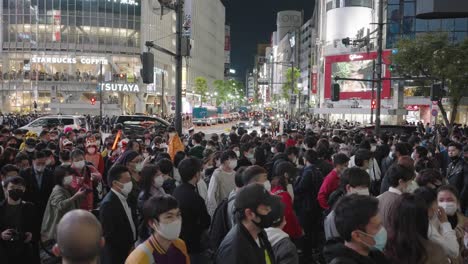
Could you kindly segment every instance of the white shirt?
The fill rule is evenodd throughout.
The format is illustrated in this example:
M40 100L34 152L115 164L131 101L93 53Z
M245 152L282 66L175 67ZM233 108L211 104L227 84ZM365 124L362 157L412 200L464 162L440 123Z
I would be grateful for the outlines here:
M402 195L402 192L398 189L393 187L389 187L389 190L387 191L400 195Z
M128 206L127 199L125 196L118 192L113 189L110 190L115 194L116 194L119 199L120 200L125 212L126 212L133 234L133 238L136 239L136 229L133 220L130 207Z
M225 171L221 168L217 168L213 173L209 183L206 202L208 211L212 217L218 205L224 198L228 197L231 191L236 188L234 179L236 171L228 172Z
M445 253L450 257L454 258L458 257L459 253L459 245L457 240L455 231L452 228L449 222L440 223L439 218L434 218L429 221L428 234L428 238L442 247Z

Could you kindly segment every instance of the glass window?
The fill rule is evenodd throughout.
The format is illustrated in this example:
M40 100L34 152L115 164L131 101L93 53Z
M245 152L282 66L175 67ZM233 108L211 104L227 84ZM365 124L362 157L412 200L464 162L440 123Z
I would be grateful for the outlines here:
M415 16L415 3L413 2L405 2L404 5L404 16Z
M434 20L429 20L428 23L428 27L429 31L440 31L441 29L441 20L439 19L432 19Z
M454 29L454 19L442 19L442 29L445 31L453 31Z
M427 31L428 29L428 20L416 19L416 31Z
M411 33L414 31L414 18L412 17L404 17L403 21L403 25L402 30L404 34Z
M387 12L389 21L399 23L400 19L400 6L398 5L389 5L387 9Z
M459 19L455 19L455 31L467 31L467 19L465 18L457 18Z

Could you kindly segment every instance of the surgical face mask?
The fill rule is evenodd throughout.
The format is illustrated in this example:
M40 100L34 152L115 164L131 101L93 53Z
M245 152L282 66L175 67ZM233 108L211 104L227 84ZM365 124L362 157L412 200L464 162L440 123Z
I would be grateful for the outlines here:
M375 248L381 251L383 251L386 245L387 239L387 233L386 229L382 226L378 233L373 236L362 231L360 233L366 236L374 238L375 244L374 246L371 246L363 241L360 241L364 244L370 248Z
M275 219L274 220L271 216L271 214L263 215L256 213L256 217L257 215L260 219L260 222L255 222L257 221L253 220L253 223L259 227L259 228L263 229L271 227Z
M71 164L71 162L62 162L61 165L64 166L70 166Z
M374 152L376 151L376 145L372 144L371 146L371 150L369 151Z
M457 212L457 204L454 202L439 202L438 205L444 209L447 215L452 216Z
M88 153L92 155L96 153L96 148L94 147L90 147L88 148L87 149Z
M139 162L141 163L136 164L135 169L136 172L141 172L144 166L143 162Z
M162 187L164 183L164 178L161 176L156 176L153 181L154 186L158 188Z
M166 239L172 241L176 240L179 236L181 231L182 221L179 219L167 224L161 223L159 223L159 227L157 227L154 223L153 225L153 229L160 235Z
M351 189L349 194L355 194L368 196L370 195L369 190L368 188L353 188Z
M85 167L85 161L83 160L77 162L73 162L73 165L75 168L80 170Z
M254 154L252 153L247 153L245 156L246 158L250 160L254 158Z
M265 189L269 192L271 192L271 185L270 181L266 180L264 183L263 181L263 185Z
M63 185L68 186L72 183L73 177L74 176L68 175L70 176L65 176L63 180Z
M238 151L234 151L237 157L239 158L240 156L240 151L236 150Z
M124 186L122 187L121 188L121 193L125 196L127 197L128 195L131 191L133 187L133 183L131 181L127 183L120 183Z
M27 152L31 153L35 151L35 148L29 147L27 147L26 150Z
M148 159L149 153L145 152L144 154L143 152L143 156L146 160L147 157Z
M235 169L237 166L237 160L230 160L229 162L229 166L231 169Z
M271 147L271 152L274 153L275 153L276 149L273 147Z
M52 164L52 160L51 159L47 159L45 163L47 167L48 166Z
M221 164L220 160L216 160L216 167L220 167L221 165Z
M412 160L416 160L416 153L414 152L411 153L411 158Z

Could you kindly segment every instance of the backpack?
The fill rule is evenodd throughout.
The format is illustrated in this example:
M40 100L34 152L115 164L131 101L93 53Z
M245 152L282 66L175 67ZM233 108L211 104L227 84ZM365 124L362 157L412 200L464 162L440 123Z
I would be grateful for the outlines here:
M224 238L230 230L232 226L231 227L231 222L228 216L228 207L229 203L235 199L235 195L234 197L228 198L223 199L217 207L212 217L212 220L209 232L210 246L213 251L216 251Z

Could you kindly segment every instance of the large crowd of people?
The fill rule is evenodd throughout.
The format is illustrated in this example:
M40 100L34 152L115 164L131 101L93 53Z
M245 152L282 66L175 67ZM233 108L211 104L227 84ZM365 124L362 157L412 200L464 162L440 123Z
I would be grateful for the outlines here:
M99 130L46 127L38 134L20 131L10 122L2 122L0 129L0 171L2 187L0 193L0 263L27 263L180 264L297 264L302 263L423 264L468 263L468 132L465 126L457 125L451 128L419 124L415 132L374 135L368 131L353 129L351 124L329 124L304 120L300 126L285 121L285 132L277 133L263 129L249 131L234 127L228 133L208 135L190 128L187 135L179 135L172 126L163 135L146 131L142 138L129 140L122 131L113 128L105 139ZM338 134L331 128L339 128Z

